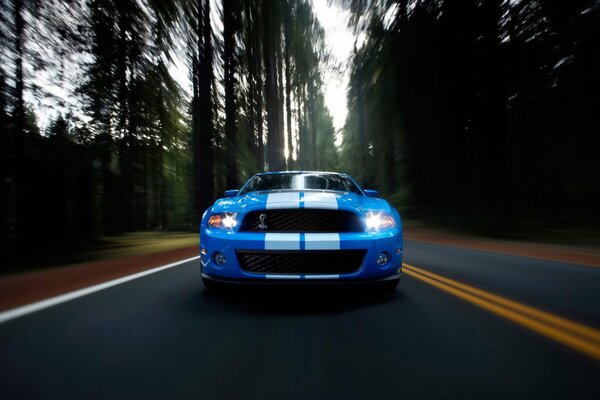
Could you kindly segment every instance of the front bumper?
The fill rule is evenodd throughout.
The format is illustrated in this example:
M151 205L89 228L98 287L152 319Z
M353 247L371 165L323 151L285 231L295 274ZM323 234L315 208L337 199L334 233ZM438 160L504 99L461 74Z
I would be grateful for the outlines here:
M254 278L246 279L238 279L224 278L219 276L209 275L205 273L201 274L202 278L217 282L238 285L321 285L355 285L359 286L375 284L396 280L401 278L402 275L400 271L399 273L382 278L376 279L361 279L357 278L351 279L299 279L258 279Z
M399 228L381 232L340 233L336 234L326 233L318 234L238 232L207 228L203 226L201 232L201 260L202 278L233 283L299 283L304 282L317 283L366 283L398 279L401 273L402 257L402 233ZM241 250L275 251L290 250L298 251L307 250L313 251L352 250L365 250L366 254L359 268L355 272L340 274L268 274L250 273L242 269L238 261L236 251ZM376 259L383 251L389 254L391 259L383 266L378 265ZM226 263L220 267L214 261L215 252L222 252L226 259Z

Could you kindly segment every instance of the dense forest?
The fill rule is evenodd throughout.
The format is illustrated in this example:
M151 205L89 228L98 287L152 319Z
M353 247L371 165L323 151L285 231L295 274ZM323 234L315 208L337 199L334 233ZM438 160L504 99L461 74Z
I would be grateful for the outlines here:
M0 245L3 255L15 256L33 246L42 251L88 244L103 236L145 229L196 229L200 214L226 189L238 187L250 174L268 169L343 170L384 195L406 215L458 227L477 226L509 232L521 224L598 227L599 211L600 77L600 6L597 0L333 0L328 3L350 13L349 24L355 38L351 65L341 66L339 73L349 74L348 107L346 125L337 132L324 98L323 70L329 59L324 31L309 0L0 0Z
M600 137L600 2L593 0L501 0L385 1L350 0L341 2L352 10L352 27L366 35L363 45L354 52L348 100L349 114L344 131L341 168L378 188L409 214L431 219L450 227L482 227L486 230L514 234L527 225L536 228L560 227L597 229L600 221L599 149Z
M325 58L323 33L308 1L168 0L0 0L0 53L1 57L0 84L2 253L15 255L34 244L38 249L71 248L106 235L142 229L196 229L201 214L224 189L238 187L249 175L266 169L279 170L299 168L334 169L337 161L332 120L323 100L319 64ZM54 107L53 119L44 125L28 98ZM169 67L177 62L187 71L190 87L185 89Z

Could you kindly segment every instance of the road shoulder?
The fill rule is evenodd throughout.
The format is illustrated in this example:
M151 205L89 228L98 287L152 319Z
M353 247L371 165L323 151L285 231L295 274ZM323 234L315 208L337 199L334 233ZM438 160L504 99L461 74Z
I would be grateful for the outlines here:
M404 239L414 241L487 252L518 256L565 263L600 268L600 249L592 247L542 243L512 240L492 239L466 235L434 229L408 226L404 231Z
M198 246L187 246L179 248L144 254L124 256L120 258L77 264L10 276L0 277L0 311L3 311L97 284L105 282L195 256L199 254Z

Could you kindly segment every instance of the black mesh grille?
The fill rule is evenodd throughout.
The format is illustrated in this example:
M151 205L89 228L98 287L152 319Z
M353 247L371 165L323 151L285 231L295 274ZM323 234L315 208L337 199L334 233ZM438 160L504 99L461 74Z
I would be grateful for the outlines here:
M366 252L366 250L322 250L318 251L237 251L238 260L241 267L244 271L252 273L279 274L345 274L354 272L360 269Z
M251 212L246 215L239 231L268 232L359 232L364 231L364 226L359 216L350 211L336 210L310 209L283 209L279 210L264 210ZM262 215L266 216L263 218L266 228L262 229L260 217Z

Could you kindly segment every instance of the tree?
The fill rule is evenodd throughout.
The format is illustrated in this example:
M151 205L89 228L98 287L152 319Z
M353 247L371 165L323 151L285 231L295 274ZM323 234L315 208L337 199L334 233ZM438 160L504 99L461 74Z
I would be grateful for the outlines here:
M589 200L599 194L588 172L596 169L587 149L594 147L597 136L588 133L598 125L589 108L598 101L598 96L590 96L590 87L597 85L597 36L592 35L599 18L598 5L582 1L567 3L533 0L520 2L459 0L408 2L367 2L350 0L341 2L350 10L358 33L364 34L366 39L353 58L348 99L349 112L344 131L342 162L345 168L377 187L388 197L419 215L457 226L483 225L495 233L507 229L517 221L534 220L548 224L564 211L573 219L572 208L582 209L584 192ZM575 219L592 221L599 214L595 210L582 213ZM586 84L579 80L585 75Z
M192 110L192 137L194 192L195 206L197 217L201 216L211 203L214 197L214 172L213 143L214 138L213 93L214 82L213 63L212 28L210 18L210 0L198 0L196 4L195 36L194 47L192 51L192 81L193 87Z
M280 14L279 3L266 1L264 4L264 10L263 21L264 25L263 32L265 76L266 108L267 116L267 142L268 146L267 150L269 170L274 171L285 169L285 160L283 150L283 126L280 117L280 108L281 100L279 96L278 84L280 81L278 71L278 57L281 35Z
M237 151L237 116L236 95L237 83L235 78L237 63L235 39L238 30L239 18L239 11L238 9L240 5L238 0L223 0L223 34L224 38L223 59L225 100L225 132L224 150L226 153L233 154ZM237 187L240 182L237 170L237 161L235 157L227 156L225 160L226 187Z
M84 246L102 236L140 229L162 229L194 226L222 189L237 186L245 176L265 168L282 169L303 165L310 169L332 168L337 162L332 121L323 101L319 65L324 59L322 31L307 0L287 0L282 3L259 0L223 0L222 7L210 0L90 0L86 2L60 1L0 0L0 53L7 62L0 67L0 110L3 180L2 248L13 248L17 238L24 247L32 239L60 252L59 243ZM171 72L185 58L189 66L191 86L190 97ZM223 30L212 28L221 10ZM52 193L39 205L39 192ZM49 223L38 228L38 221L45 218ZM28 71L33 71L37 79L29 79Z

